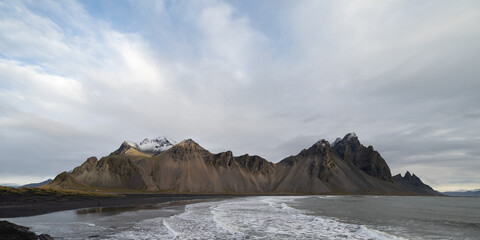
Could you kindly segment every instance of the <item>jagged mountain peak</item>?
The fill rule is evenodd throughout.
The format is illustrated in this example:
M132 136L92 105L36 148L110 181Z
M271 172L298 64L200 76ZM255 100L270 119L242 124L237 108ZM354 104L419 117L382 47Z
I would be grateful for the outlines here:
M358 138L358 136L354 133L356 132L351 132L353 133L349 133L345 135L345 138L347 138L347 140L352 140L350 139Z
M347 133L342 140L355 145L361 145L361 144L357 135L353 132L351 133Z
M390 170L387 164L378 152L374 150L372 146L366 147L361 144L356 134L353 131L352 133L348 133L341 139L337 138L332 145L334 152L341 158L348 162L352 163L359 168L369 175L376 177L383 180L392 181L392 178Z
M191 139L187 139L185 140L184 140L175 145L172 149L178 150L180 149L187 150L191 152L199 151L203 152L208 150L205 149L193 140Z
M193 140L191 139L186 139L177 144L180 146L185 147L194 147L201 146Z
M355 144L360 145L360 141L359 141L358 137L355 132L350 132L352 133L348 133L342 138L338 137L332 142L331 146L334 147L340 143L350 142Z
M132 148L137 149L138 147L139 146L135 143L127 141L124 141L117 150L116 150L109 155L116 155L125 154L128 150Z
M429 186L424 183L421 179L414 174L411 174L408 170L403 177L399 174L396 175L392 178L395 183L413 192L415 192L419 194L428 195L442 195L435 191Z
M316 144L327 145L327 144L330 145L330 143L325 139L322 139L318 140Z
M308 149L304 149L298 154L303 155L316 155L318 154L323 155L331 151L331 147L329 142L328 141L324 139L320 139L309 148Z
M410 171L406 171L405 175L402 178L401 174L396 175L395 177L398 179L403 179L405 181L409 181L413 183L419 184L423 184L419 177L418 177L413 173L408 172Z

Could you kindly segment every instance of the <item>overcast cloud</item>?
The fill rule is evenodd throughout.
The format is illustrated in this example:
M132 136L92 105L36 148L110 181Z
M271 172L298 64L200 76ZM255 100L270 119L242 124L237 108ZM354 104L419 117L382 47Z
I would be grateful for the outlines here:
M201 1L0 1L0 179L0 183L26 183L42 180L79 165L90 156L104 156L115 150L125 139L135 141L164 135L177 140L191 138L212 152L232 150L234 155L255 154L274 162L310 146L319 139L332 140L354 130L364 145L371 145L383 155L394 174L410 170L437 190L480 189L480 2L474 1L236 1Z

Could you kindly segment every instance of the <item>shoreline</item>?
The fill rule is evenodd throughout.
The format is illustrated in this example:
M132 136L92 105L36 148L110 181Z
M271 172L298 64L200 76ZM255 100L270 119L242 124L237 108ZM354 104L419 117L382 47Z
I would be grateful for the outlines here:
M271 193L257 194L251 194L209 193L202 194L184 193L114 193L118 195L96 197L88 196L69 198L35 196L37 197L19 195L11 196L0 196L0 219L7 220L11 218L26 217L41 215L60 211L71 210L100 208L117 207L124 207L133 209L137 206L146 205L152 205L173 202L195 200L224 199L238 197L261 196L309 196L305 194L297 194L281 193L275 194ZM453 197L444 195L435 197ZM373 196L371 195L358 195L361 196ZM380 195L383 196L391 196L389 195ZM348 195L340 195L343 196L350 196Z
M120 196L104 197L67 200L63 199L36 200L26 199L20 196L16 197L9 197L9 199L3 199L0 202L0 219L7 220L13 218L34 216L67 210L92 209L115 207L122 207L135 209L136 206L147 205L151 205L181 201L219 199L224 199L238 197L246 197L252 195L224 194L162 194L137 193L133 194L121 194Z
M48 214L53 214L64 211L73 211L78 215L103 214L118 214L124 212L144 210L152 210L175 206L184 206L201 202L218 201L238 197L247 197L243 195L201 194L142 194L122 194L122 197L108 197L96 200L94 199L70 201L63 199L55 199L58 201L45 201L37 204L18 204L14 204L6 205L4 201L0 201L0 239L41 239L46 240L55 239L51 236L52 232L45 231L32 230L31 225L27 223L22 223L22 219L32 217ZM14 217L3 217L4 215L12 216ZM25 201L25 197L19 201ZM98 236L92 235L86 238Z

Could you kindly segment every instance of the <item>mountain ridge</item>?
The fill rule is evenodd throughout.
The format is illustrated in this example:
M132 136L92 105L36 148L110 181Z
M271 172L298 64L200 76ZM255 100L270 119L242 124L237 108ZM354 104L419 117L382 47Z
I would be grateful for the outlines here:
M70 173L63 173L53 181L42 187L49 188L79 188L107 190L125 190L167 192L214 193L280 193L303 194L365 194L410 195L428 194L428 192L414 191L394 182L388 166L383 158L371 146L367 147L362 145L355 134L349 133L342 139L334 142L333 147L324 139L318 141L308 148L277 163L272 163L259 156L246 154L235 157L231 151L213 154L191 139L187 139L175 144L167 147L156 152L142 150L135 143L124 141L117 150L99 160L95 157L90 158Z

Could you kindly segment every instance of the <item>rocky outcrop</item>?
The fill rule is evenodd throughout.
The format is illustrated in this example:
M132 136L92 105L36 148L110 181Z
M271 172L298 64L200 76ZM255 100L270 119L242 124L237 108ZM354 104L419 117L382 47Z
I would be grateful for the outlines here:
M429 186L423 183L420 178L419 178L414 174L412 175L408 170L403 177L399 174L396 175L392 178L395 183L408 190L419 195L430 195L434 196L438 195L442 195L433 189Z
M346 161L353 163L353 165L360 169L369 175L380 179L388 181L392 181L391 173L389 167L385 161L378 152L374 150L372 146L366 147L360 143L356 134L354 133L349 133L342 139L337 139L333 144L333 149L338 156Z
M47 234L36 235L36 234L30 231L28 227L26 227L14 224L7 221L0 221L0 240L53 240L53 238Z

